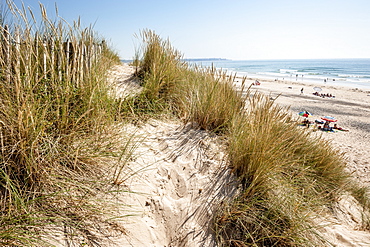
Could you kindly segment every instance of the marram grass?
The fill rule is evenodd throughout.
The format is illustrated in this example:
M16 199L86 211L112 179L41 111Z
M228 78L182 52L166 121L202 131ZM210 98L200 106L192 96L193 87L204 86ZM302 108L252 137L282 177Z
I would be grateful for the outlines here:
M48 18L44 7L40 4L41 20L36 20L34 14L26 8L18 9L12 1L7 1L0 25L0 205L0 245L17 246L38 245L47 246L39 237L42 227L52 224L70 229L70 236L78 234L89 240L89 231L94 228L94 220L103 220L104 204L94 202L97 194L102 192L103 184L111 182L99 162L105 156L115 156L114 152L119 148L112 138L108 143L101 137L106 131L106 126L111 124L116 114L116 101L109 96L109 86L106 81L106 70L119 61L116 54L112 52L105 42L97 36L91 28L81 28L78 21L70 25L60 18L54 21Z
M267 97L260 94L249 97L245 112L234 119L229 136L229 156L231 167L239 178L243 188L239 196L233 201L226 205L216 218L216 231L222 246L320 246L325 245L325 240L318 234L319 230L315 227L314 220L322 208L330 205L349 183L348 175L344 171L344 162L340 154L334 150L323 140L310 138L309 133L297 128L296 122L291 119L284 108L279 107Z
M228 76L225 72L219 71L213 68L203 68L190 66L182 60L182 55L177 50L173 48L168 40L163 40L151 30L144 30L141 35L143 39L143 43L142 52L136 52L139 54L135 63L138 65L138 75L143 81L143 85L144 89L142 94L138 96L136 102L156 102L156 105L162 105L161 109L167 108L168 109L186 122L195 122L203 129L222 132L228 127L234 115L239 113L244 108L244 98L241 92L235 91L232 84L234 77ZM149 106L154 104L147 103Z

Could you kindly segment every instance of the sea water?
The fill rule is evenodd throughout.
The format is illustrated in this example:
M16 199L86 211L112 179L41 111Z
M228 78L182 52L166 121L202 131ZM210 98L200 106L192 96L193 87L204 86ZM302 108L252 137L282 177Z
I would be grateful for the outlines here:
M325 85L342 86L370 90L370 59L323 59L291 60L237 60L215 59L198 59L187 61L191 64L196 64L206 67L213 66L217 68L223 69L231 73L237 73L238 76L245 76L251 78L269 79L278 80L304 82L308 82Z

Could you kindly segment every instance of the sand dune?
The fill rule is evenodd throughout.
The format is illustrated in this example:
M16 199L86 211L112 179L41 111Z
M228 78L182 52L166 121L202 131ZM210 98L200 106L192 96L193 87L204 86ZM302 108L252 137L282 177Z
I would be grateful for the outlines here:
M126 205L119 209L122 215L133 214L120 222L126 230L126 235L112 236L108 246L217 246L209 228L212 216L218 205L232 196L237 190L234 180L227 167L224 141L215 135L195 129L191 124L184 126L176 120L152 120L141 126L126 125L121 126L123 135L133 133L144 138L138 145L135 159L127 168L126 172L132 174L122 185L132 193L124 193L117 199ZM336 98L321 98L311 94L313 85L307 85L270 81L261 81L261 86L252 86L252 91L256 90L265 93L279 104L290 107L291 114L298 116L299 111L306 110L312 112L317 119L327 114L337 118L339 126L350 130L347 132L318 132L326 139L332 141L333 145L343 151L348 162L348 168L359 181L365 184L370 185L370 149L370 127L370 99L369 92L341 88L323 87L324 92L332 93ZM370 233L361 230L362 222L361 207L349 196L344 195L338 203L334 214L320 216L318 223L326 237L334 246L370 246ZM129 79L133 69L126 65L115 67L113 81L117 81L121 97L130 93L125 91L133 88L139 90ZM304 95L299 91L304 86Z

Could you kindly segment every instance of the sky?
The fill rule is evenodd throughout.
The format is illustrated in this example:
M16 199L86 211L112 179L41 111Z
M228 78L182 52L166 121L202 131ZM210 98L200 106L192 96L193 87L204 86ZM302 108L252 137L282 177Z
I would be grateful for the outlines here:
M50 16L55 12L55 3L58 7L58 14L71 24L80 17L83 26L87 27L93 24L93 29L100 35L105 38L114 50L120 55L121 59L132 59L141 44L140 33L146 29L152 30L164 39L169 39L173 47L182 53L185 58L223 58L237 60L296 59L347 58L370 58L370 0L364 0L188 0L23 0L24 4L29 7L35 12L39 12L39 2L45 6ZM19 6L20 0L13 0Z

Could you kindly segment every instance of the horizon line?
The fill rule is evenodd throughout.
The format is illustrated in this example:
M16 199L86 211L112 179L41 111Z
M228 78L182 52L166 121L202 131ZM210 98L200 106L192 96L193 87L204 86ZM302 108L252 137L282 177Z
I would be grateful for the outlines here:
M336 58L264 58L244 59L236 59L228 58L210 57L201 57L197 58L182 58L182 60L203 60L218 61L222 60L231 61L262 61L281 60L348 60L363 59L365 60L370 59L370 57L366 58L353 57L349 58L350 57ZM120 60L125 61L131 61L134 59L126 59L120 58Z

